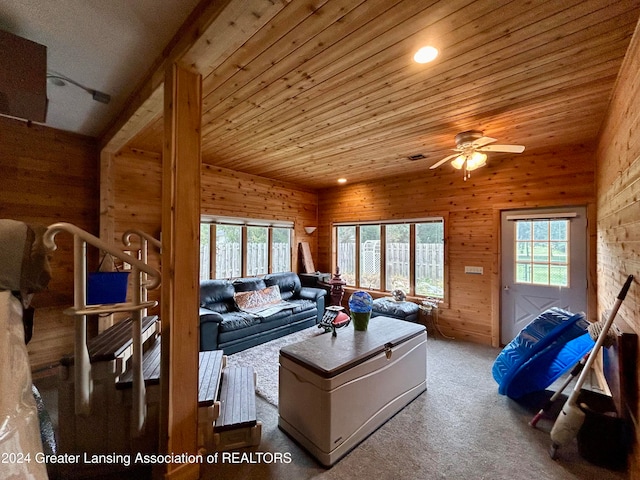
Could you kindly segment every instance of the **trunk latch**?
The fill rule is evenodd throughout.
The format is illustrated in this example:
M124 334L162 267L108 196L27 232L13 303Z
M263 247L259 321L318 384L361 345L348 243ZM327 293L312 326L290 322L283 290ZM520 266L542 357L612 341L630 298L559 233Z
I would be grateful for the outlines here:
M390 359L392 355L392 343L387 343L384 345L384 349L385 353L387 359Z

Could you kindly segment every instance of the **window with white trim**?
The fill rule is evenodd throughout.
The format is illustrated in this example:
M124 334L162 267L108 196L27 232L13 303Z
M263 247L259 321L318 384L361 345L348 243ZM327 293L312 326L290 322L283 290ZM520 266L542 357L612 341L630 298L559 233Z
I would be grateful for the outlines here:
M291 271L292 258L293 222L272 222L256 220L229 218L219 218L217 219L203 219L200 232L200 280L213 279L229 279L242 277L255 276L278 272Z
M371 290L390 291L401 289L408 295L444 298L445 273L444 236L444 218L433 218L401 221L350 223L334 224L336 244L336 264L340 269L341 277L349 286Z

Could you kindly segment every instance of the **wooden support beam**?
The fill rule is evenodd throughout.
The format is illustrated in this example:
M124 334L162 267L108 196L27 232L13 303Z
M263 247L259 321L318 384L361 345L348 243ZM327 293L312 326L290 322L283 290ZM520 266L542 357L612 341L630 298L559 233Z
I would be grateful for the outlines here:
M162 395L160 452L197 454L198 372L199 328L198 322L199 273L200 196L201 154L200 150L201 94L201 76L174 64L167 71L165 82L165 136L163 160L162 213L162 304L161 308L162 336ZM168 464L165 478L199 478L199 464Z
M229 53L245 43L249 37L268 22L287 4L288 0L275 1L269 0L201 0L149 70L138 87L129 98L123 110L101 136L100 144L102 149L117 152L148 124L162 114L162 102L164 71L174 63L178 63L189 69L199 73L204 77L225 60Z

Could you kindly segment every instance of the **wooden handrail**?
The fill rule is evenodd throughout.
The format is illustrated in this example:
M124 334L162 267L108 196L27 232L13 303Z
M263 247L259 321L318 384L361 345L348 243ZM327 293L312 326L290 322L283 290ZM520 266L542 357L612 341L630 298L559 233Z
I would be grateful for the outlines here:
M142 231L134 229L131 229L124 232L122 238L123 243L127 247L131 247L131 236L138 236L139 238L141 249L141 256L140 260L147 265L148 259L148 245L151 244L158 248L161 252L161 241ZM146 303L148 298L146 289L140 289L140 303ZM141 313L142 317L147 315L146 307ZM143 282L146 281L146 274L143 274Z
M131 434L135 437L141 435L144 430L146 415L146 390L142 368L141 369L143 356L141 322L143 317L147 315L147 309L143 308L134 313L132 325L133 351L134 365L139 361L140 368L132 370L133 377L132 381L133 393L132 391L133 410L131 426ZM147 264L148 258L148 248L149 242L161 250L161 242L145 232L137 230L128 230L123 233L122 240L125 246L131 246L131 237L135 235L139 237L141 250L140 259L144 264ZM147 290L138 285L133 295L134 303L147 304ZM146 281L146 273L142 273L144 281Z
M111 245L89 233L70 223L61 222L50 225L45 233L44 240L45 244L51 251L57 248L55 244L55 237L59 232L64 231L78 237L87 243L108 253L141 270L149 275L150 279L145 286L148 290L156 288L160 285L161 275L159 271L136 258Z
M126 246L131 246L131 236L136 235L142 239L143 239L150 243L159 249L161 249L161 241L146 233L142 231L134 229L126 230L122 236L123 242Z
M94 246L131 265L134 286L131 304L127 304L127 309L133 312L132 333L133 346L132 367L134 379L133 390L133 410L131 418L131 432L134 437L140 436L144 430L146 415L146 395L142 370L142 342L141 327L142 311L146 309L148 302L141 302L141 292L159 286L161 278L160 272L143 261L130 255L72 224L61 222L49 226L44 236L45 246L52 251L56 249L55 236L60 232L72 233L74 240L74 306L70 313L76 315L74 354L75 411L77 415L90 415L92 390L91 367L87 346L86 305L87 270L86 255L87 244ZM145 281L141 282L142 271L145 275ZM117 309L121 304L114 304L113 308ZM104 306L107 312L110 306Z

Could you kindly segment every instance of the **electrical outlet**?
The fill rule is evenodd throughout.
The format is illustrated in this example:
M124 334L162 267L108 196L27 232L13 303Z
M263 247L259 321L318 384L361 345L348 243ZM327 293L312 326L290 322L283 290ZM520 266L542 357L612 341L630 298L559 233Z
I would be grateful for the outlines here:
M483 273L483 267L473 266L465 266L465 273L468 274L477 274L482 275Z

